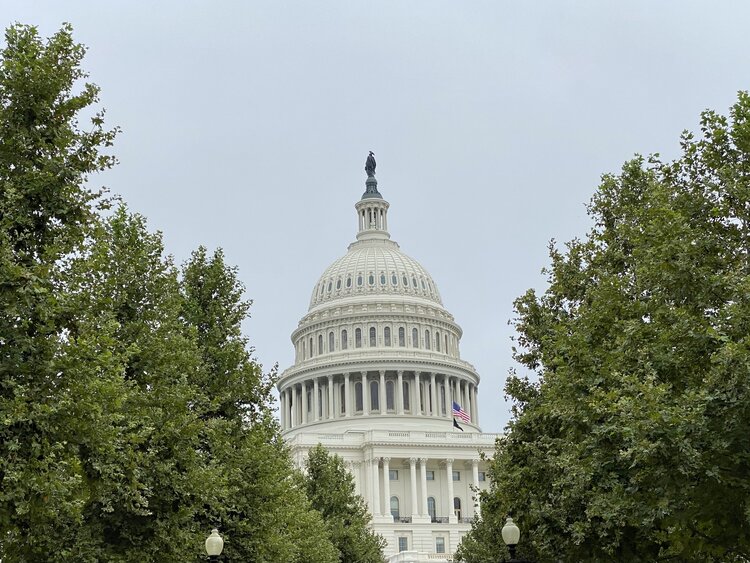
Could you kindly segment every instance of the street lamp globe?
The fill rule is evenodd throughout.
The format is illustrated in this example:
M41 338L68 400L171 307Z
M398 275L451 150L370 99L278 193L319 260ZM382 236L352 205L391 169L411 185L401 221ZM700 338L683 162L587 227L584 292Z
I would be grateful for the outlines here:
M518 544L520 537L520 530L513 521L511 517L508 517L504 526L501 532L504 543L508 546L514 546Z
M209 537L205 540L205 548L207 553L212 560L214 560L222 553L224 541L218 532L218 529L214 528L211 533Z

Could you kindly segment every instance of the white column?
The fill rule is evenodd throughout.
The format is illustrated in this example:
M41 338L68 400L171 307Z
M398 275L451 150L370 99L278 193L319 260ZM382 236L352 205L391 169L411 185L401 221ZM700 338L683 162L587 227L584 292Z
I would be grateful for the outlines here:
M352 399L350 389L350 375L347 371L344 375L345 405L344 403L345 417L350 417L353 411L352 406Z
M285 391L280 392L279 399L279 416L281 429L284 430L286 429L286 423L285 400Z
M296 387L292 386L288 390L289 396L289 400L290 428L294 427L298 423L295 415L295 410L297 406L297 402L295 388Z
M383 496L384 500L383 505L383 515L392 517L390 510L390 500L391 496L390 489L390 483L389 464L390 458L386 457L382 458L383 464Z
M379 383L379 400L380 414L383 415L387 414L387 408L385 382L385 371L380 369L379 376L380 376Z
M369 385L367 379L367 372L363 371L361 374L362 381L363 409L363 415L366 416L369 414L370 406L370 392Z
M351 472L354 478L355 494L360 495L364 497L364 494L362 488L361 463L360 461L351 461L350 464L351 468Z
M476 425L479 425L479 420L478 397L478 387L475 385L473 388L474 403L473 406L473 414L474 418L473 420Z
M452 406L450 402L450 380L449 376L445 375L443 379L444 395L444 400L445 416L451 418Z
M312 419L315 421L319 420L320 405L319 404L319 387L318 378L316 377L313 381L313 402L312 400L313 408L313 415Z
M433 417L438 415L439 409L438 410L437 399L436 376L435 372L431 372L430 375L431 409L431 413L430 413Z
M446 464L446 475L448 487L447 488L447 511L446 515L449 519L449 523L455 521L453 505L454 493L453 470L453 458L448 458L445 460Z
M427 459L425 458L420 458L420 462L421 492L422 496L421 501L421 515L428 515L427 492L426 467Z
M412 406L412 412L417 415L421 415L421 409L420 376L420 372L416 371L414 373L413 397Z
M466 406L464 408L468 415L470 420L474 420L472 418L471 391L471 384L467 381L465 384Z
M328 395L328 409L327 414L329 419L335 419L335 412L334 389L333 376L329 375L327 379Z
M308 421L308 416L309 404L307 394L307 382L303 382L301 387L302 395L302 411L301 416L302 424L306 424Z
M397 373L397 386L395 395L396 401L396 406L397 414L402 415L404 414L403 391L403 371L399 370Z
M372 458L372 501L373 499L372 511L374 516L379 516L381 513L380 507L379 476L379 458Z
M411 510L413 518L419 514L418 506L417 487L416 466L417 458L409 458L410 468L411 496Z
M479 490L479 475L478 468L480 459L472 459L472 472L474 489L476 490L476 495L475 500L473 505L474 509L474 516L479 517L480 515Z

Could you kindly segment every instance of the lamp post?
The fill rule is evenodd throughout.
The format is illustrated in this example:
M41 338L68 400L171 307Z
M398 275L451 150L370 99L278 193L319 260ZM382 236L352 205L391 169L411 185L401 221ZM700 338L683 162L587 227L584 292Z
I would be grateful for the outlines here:
M520 530L513 521L511 517L508 517L504 526L501 532L503 540L508 548L511 558L509 563L516 563L515 554L516 556L516 545L518 544L520 537Z
M224 543L222 537L218 534L218 529L214 528L205 542L205 548L211 562L214 563L218 562L218 557L222 552Z

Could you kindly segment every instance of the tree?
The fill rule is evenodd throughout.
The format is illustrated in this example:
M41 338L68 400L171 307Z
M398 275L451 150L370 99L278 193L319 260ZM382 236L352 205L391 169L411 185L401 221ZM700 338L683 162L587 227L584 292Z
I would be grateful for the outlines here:
M76 115L96 101L98 89L87 83L77 95L71 90L86 74L79 68L85 49L73 42L69 25L44 43L34 28L16 25L7 31L0 72L0 451L0 560L9 563L33 561L92 563L169 562L200 560L205 535L217 523L227 539L226 554L236 561L334 562L337 556L319 513L312 508L273 418L271 391L275 373L266 375L252 358L240 326L249 309L235 270L225 265L221 251L209 258L201 247L180 273L165 253L160 233L149 233L145 219L121 205L106 216L101 211L111 202L84 186L88 175L113 165L114 159L99 152L109 146L117 130L104 131L101 113L94 116L91 131L80 131Z
M516 402L506 438L499 442L491 468L492 487L483 497L483 517L460 547L459 554L467 562L480 561L484 553L500 554L499 533L505 514L511 512L523 531L526 547L541 561L571 560L582 561L745 561L750 555L750 339L750 130L750 96L742 92L727 118L708 110L702 114L700 138L686 132L681 139L682 155L672 162L639 157L625 164L619 176L605 176L588 209L595 225L586 238L569 242L563 251L550 245L549 287L541 297L530 291L516 301L518 342L514 357L539 378L510 376L505 390Z
M319 444L308 452L305 482L308 496L313 506L323 517L334 545L338 551L338 560L342 563L380 563L384 560L383 551L385 543L382 537L369 530L370 516L362 498L355 494L354 482L342 459L337 455L330 456L323 446Z

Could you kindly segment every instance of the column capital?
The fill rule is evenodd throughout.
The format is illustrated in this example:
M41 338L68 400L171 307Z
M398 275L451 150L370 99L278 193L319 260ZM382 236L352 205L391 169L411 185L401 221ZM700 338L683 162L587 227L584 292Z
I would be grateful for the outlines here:
M367 377L367 373L369 373L365 370L363 371L360 372L360 373L363 378L366 378Z
M386 370L379 370L379 374L382 376L385 376Z
M410 457L409 460L410 465L415 466L418 460L418 458L414 457Z
M419 461L424 464L425 463L429 460L427 459L429 458L421 457L420 456Z
M380 458L378 457L373 457L370 461L374 466L379 467L380 463Z
M473 458L471 461L472 465L477 467L481 460L478 458Z
M389 463L391 458L389 457L383 457L382 460L385 464Z
M403 376L404 370L397 370L397 375L399 376Z
M452 465L454 461L454 458L446 458L444 461L446 465Z
M358 468L362 463L361 461L357 460L353 460L348 462L352 468Z
M343 374L345 377L349 377L350 376L350 372L343 372Z

